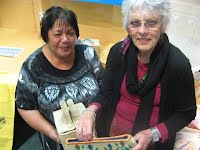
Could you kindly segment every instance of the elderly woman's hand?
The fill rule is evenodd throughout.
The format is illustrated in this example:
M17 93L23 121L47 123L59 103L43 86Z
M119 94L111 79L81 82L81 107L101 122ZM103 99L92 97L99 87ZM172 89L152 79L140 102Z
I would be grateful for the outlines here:
M152 139L152 134L150 129L145 130L141 131L134 136L134 139L139 143L136 145L137 146L132 149L130 150L146 150L149 144L151 143Z
M79 121L77 121L76 126L76 134L78 139L82 141L89 141L96 137L95 122L96 114L94 110L90 107L86 109L87 110L83 112L81 117Z

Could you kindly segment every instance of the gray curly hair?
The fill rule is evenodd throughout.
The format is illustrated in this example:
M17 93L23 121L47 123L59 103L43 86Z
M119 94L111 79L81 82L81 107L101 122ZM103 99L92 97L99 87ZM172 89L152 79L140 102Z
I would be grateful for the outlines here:
M169 1L171 0L124 0L122 4L123 26L123 28L127 30L128 32L128 26L130 19L130 17L133 12L137 12L140 11L141 13L150 12L156 13L161 16L162 20L162 26L163 30L167 30L166 29L170 21L170 3Z

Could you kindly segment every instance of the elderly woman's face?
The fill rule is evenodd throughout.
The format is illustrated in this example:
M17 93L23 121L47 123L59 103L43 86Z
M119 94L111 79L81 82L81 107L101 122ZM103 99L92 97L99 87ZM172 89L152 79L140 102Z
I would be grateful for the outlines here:
M131 15L130 20L128 26L128 31L130 35L132 38L133 42L138 49L143 52L152 52L157 44L159 39L162 32L162 27L161 20L160 16L155 13L146 13L144 14L140 12L135 12Z

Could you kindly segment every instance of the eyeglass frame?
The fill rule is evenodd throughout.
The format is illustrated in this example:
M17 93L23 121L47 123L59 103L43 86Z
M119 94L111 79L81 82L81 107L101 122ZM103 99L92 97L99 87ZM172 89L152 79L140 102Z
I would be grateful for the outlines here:
M156 29L161 22L162 21L159 21L151 19L146 19L145 21L141 21L137 19L133 19L135 20L131 20L129 23L129 26L133 29L139 29L142 25L143 23L144 25L147 29ZM132 23L135 22L136 23L137 21L138 25L135 25L135 28ZM154 22L154 24L149 24L153 22Z

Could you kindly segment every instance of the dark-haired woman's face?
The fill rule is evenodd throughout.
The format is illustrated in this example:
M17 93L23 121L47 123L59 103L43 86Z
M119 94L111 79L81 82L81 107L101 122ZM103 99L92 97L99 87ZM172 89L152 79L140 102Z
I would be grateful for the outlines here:
M71 57L74 53L74 49L76 40L77 39L75 31L72 27L67 25L68 24L61 23L57 21L56 21L53 26L48 32L48 40L47 44L49 49L56 57L61 58L67 58Z

